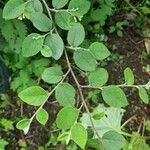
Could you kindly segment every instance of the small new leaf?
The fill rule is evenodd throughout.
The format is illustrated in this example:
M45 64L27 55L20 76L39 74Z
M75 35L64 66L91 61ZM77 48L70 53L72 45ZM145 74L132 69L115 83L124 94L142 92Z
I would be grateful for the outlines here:
M139 87L139 96L144 103L148 104L149 102L149 97L147 92L145 88L141 87L140 89Z
M29 130L30 126L30 122L31 124L30 119L24 119L20 120L16 125L16 128L20 130L23 130L25 134L27 134Z
M105 112L101 112L93 114L93 116L92 116L94 120L99 120L105 116Z
M48 120L49 114L48 116L48 112L44 109L40 109L36 115L36 120L43 125L45 125Z
M41 50L41 54L45 57L51 57L52 55L52 51L47 45L43 45L42 49Z
M134 83L134 75L132 70L128 67L124 70L125 83L128 85L133 85Z

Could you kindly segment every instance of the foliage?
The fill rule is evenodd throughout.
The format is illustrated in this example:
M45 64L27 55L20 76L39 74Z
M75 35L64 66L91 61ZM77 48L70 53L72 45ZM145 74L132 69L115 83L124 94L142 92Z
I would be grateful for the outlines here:
M88 40L86 36L91 29L90 22L95 23L94 28L99 31L104 25L108 16L112 15L113 10L115 7L115 0L97 0L95 4L99 4L97 8L92 7L93 4L88 0L55 0L49 1L41 0L9 0L0 12L0 28L2 36L1 39L5 42L2 46L2 58L10 69L15 72L12 76L11 89L17 92L20 100L28 105L34 107L35 111L31 113L28 117L24 117L16 124L16 128L24 131L24 134L28 134L35 118L41 125L45 125L49 119L49 112L45 105L48 101L53 103L52 99L56 100L54 102L61 106L56 118L54 126L59 132L51 139L50 143L54 144L61 142L72 147L72 141L76 144L73 149L77 149L77 146L84 150L89 145L97 145L96 149L112 150L127 149L131 146L137 147L136 141L146 149L150 147L145 143L146 137L139 136L130 134L124 131L121 124L125 106L130 105L123 88L133 88L138 89L140 98L143 103L149 103L149 96L150 82L140 85L135 84L135 79L133 71L128 66L124 71L124 80L122 84L112 85L108 82L110 76L105 68L102 68L101 63L107 59L111 54L104 41L90 41L86 46L85 41ZM84 93L83 89L90 89L90 93L87 97L87 99L92 99L95 103L99 105L90 112ZM117 22L115 26L110 26L110 32L117 32L118 36L122 36L121 30L125 22ZM10 130L14 129L10 120L0 119L0 123L5 129ZM101 105L98 99L98 93L103 101L108 107ZM2 140L0 145L3 150L7 143ZM126 136L132 137L130 142L126 140ZM84 16L89 16L88 11L90 12L90 18ZM87 85L81 85L81 83L87 83ZM84 26L90 26L86 29ZM78 68L76 72L74 68Z

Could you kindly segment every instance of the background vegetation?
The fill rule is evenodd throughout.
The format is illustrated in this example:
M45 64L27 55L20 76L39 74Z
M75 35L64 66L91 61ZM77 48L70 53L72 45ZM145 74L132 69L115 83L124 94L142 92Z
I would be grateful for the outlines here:
M0 150L9 149L34 150L32 149L45 150L78 150L82 149L91 150L150 150L150 107L149 103L150 77L150 32L149 28L150 22L150 4L149 0L125 0L121 1L113 0L54 0L50 1L42 0L0 0L0 106Z

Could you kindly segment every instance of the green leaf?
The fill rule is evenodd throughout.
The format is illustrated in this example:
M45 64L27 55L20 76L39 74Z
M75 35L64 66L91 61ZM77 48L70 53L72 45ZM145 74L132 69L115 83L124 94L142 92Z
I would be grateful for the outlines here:
M54 67L46 68L43 73L42 75L42 79L46 82L50 84L54 84L59 82L59 80L60 82L63 76L63 73L60 66L56 66Z
M150 120L147 120L145 123L146 130L149 132L150 132Z
M59 136L57 139L57 141L66 141L68 139L69 133L67 132L65 132L60 135Z
M45 125L48 120L49 114L48 116L48 112L44 109L42 109L44 108L40 109L36 115L36 120L43 125Z
M46 101L48 97L48 93L42 88L38 86L33 86L31 87L30 87L26 89L19 93L19 96L21 100L30 105L35 106L40 106L44 102Z
M65 12L60 12L62 11L55 13L55 21L58 26L62 29L65 30L69 30L73 24L74 23L74 19L69 13L64 11Z
M88 77L89 82L91 86L96 87L100 87L104 85L104 83L105 85L108 80L109 75L108 74L107 70L103 68L99 68L94 71L92 73L91 71Z
M55 92L55 96L58 103L59 102L61 105L66 106L74 106L75 102L75 98L74 100L75 94L75 90L72 85L71 85L67 83L62 83L64 84L60 84L56 90Z
M96 61L92 55L89 51L79 50L78 50L74 52L74 54L73 58L75 62L76 65L81 69L85 71L94 71L96 68Z
M145 88L141 87L140 89L139 87L139 96L144 103L148 104L149 102L149 97L147 92Z
M103 89L102 94L102 96L105 102L109 105L115 107L124 107L128 105L128 102L125 94L122 89L113 85L110 85Z
M16 125L16 128L20 130L23 130L25 134L27 134L29 130L31 121L29 120L31 119L24 119L20 120Z
M133 85L134 83L134 75L132 71L128 66L124 71L125 83L128 85Z
M43 13L39 12L34 12L36 13L32 13L30 17L30 19L34 26L35 27L40 31L45 32L47 32L51 30L52 24L51 20Z
M120 134L115 131L109 131L105 133L102 138L102 142L105 150L119 150L123 148L125 146L126 142L125 138Z
M5 150L6 149L5 146L9 144L8 142L1 138L0 139L0 150Z
M134 133L133 131L132 136L129 144L128 142L123 150L127 150L131 149L132 150L150 150L149 144L146 143L146 139L142 137L144 136L139 135L139 133Z
M41 35L36 33L33 33L29 35L24 39L22 46L22 55L25 57L30 57L36 55L42 48L43 44L43 40L44 40L42 36Z
M70 9L74 9L76 10L72 12L73 14L80 17L81 16L82 16L87 13L90 7L90 2L87 0L71 0L68 7Z
M24 1L22 0L9 0L5 5L3 11L3 18L8 19L13 19L19 17L24 11L26 5Z
M41 0L33 0L29 2L28 2L26 6L23 14L24 14L26 18L30 19L30 15L33 13L37 12L41 12L42 14L43 10L43 7L41 2L39 1Z
M51 57L52 55L52 51L47 45L43 45L42 49L41 50L41 54L45 57Z
M99 120L105 116L105 112L101 112L93 114L93 116L92 116L94 120Z
M64 108L60 110L58 114L56 119L56 123L58 128L61 129L65 130L71 128L76 121L78 117L79 113L79 112L76 108L70 107L64 107Z
M0 121L0 125L6 129L7 130L14 130L13 122L14 124L14 122L10 120L3 118L1 118Z
M78 123L74 125L71 131L71 137L74 142L83 149L84 149L87 141L87 132L85 128L79 123Z
M103 43L95 42L91 44L89 48L89 49L93 55L97 60L103 60L109 56L111 55L109 54L111 54L107 48Z
M52 4L54 8L59 9L63 7L67 4L69 0L52 0Z
M83 28L82 24L78 23L74 23L70 29L69 30L67 38L68 43L72 46L77 47L78 46L84 41L85 35L84 26Z
M43 7L41 2L39 1L41 0L32 0L31 2L33 5L33 9L34 7L35 12L42 12L43 11Z
M49 47L52 51L52 57L57 60L61 57L63 53L64 45L63 41L59 35L57 34L50 34L52 35L48 35L45 40L45 45L49 46Z
M120 132L121 130L121 124L123 115L125 111L126 110L120 109L122 108L110 107L106 107L102 104L99 104L101 105L98 105L98 107L94 108L94 110L92 114L91 112L91 116L95 116L93 115L100 113L100 111L105 113L105 114L102 118L98 120L92 119L93 121L93 123L97 131L101 138L106 132L114 130L117 132ZM90 126L91 127L90 119L88 114L87 113L83 113L83 114L81 118L81 122L86 128ZM97 137L96 135L93 137Z

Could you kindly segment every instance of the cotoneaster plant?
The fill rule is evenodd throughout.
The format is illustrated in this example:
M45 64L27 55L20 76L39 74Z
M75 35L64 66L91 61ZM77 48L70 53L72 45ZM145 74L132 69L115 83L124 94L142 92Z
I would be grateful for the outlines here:
M142 101L147 104L149 101L148 91L150 88L150 81L144 85L135 85L133 72L130 68L126 68L124 71L125 82L120 85L107 85L109 75L106 69L101 67L101 62L111 54L103 42L94 42L88 47L83 47L82 44L86 36L86 32L81 21L85 14L89 11L91 3L87 0L54 0L50 1L42 0L9 0L4 7L3 12L3 17L5 20L9 20L17 18L21 20L29 20L35 28L34 32L27 35L23 41L21 51L17 53L25 58L31 58L39 54L41 58L45 57L54 62L50 67L45 68L39 80L42 80L50 86L46 89L39 85L29 87L19 93L19 98L28 105L35 106L37 109L30 118L25 118L19 121L16 126L19 129L24 131L24 135L28 133L33 120L36 119L40 124L45 125L48 120L49 116L47 111L44 107L47 101L53 96L58 104L64 107L57 113L56 124L57 128L60 129L58 141L65 141L68 145L72 139L80 148L84 149L88 140L88 127L90 127L93 131L92 139L98 143L98 149L113 150L126 149L130 146L124 136L129 136L133 142L137 136L141 137L136 134L131 135L123 131L124 124L121 127L121 121L124 111L122 108L129 104L125 94L122 88L137 88L139 92L139 95ZM104 103L111 107L106 108L101 104L91 112L90 111L85 100L84 89L96 90L94 89L100 90ZM88 82L86 86L80 83L80 75L76 74L82 72L85 83ZM148 138L143 136L142 139L148 150L149 146L144 141ZM73 77L74 83L68 81L68 77ZM82 107L86 111L84 113ZM66 65L62 64L63 61ZM77 100L77 94L79 97Z

